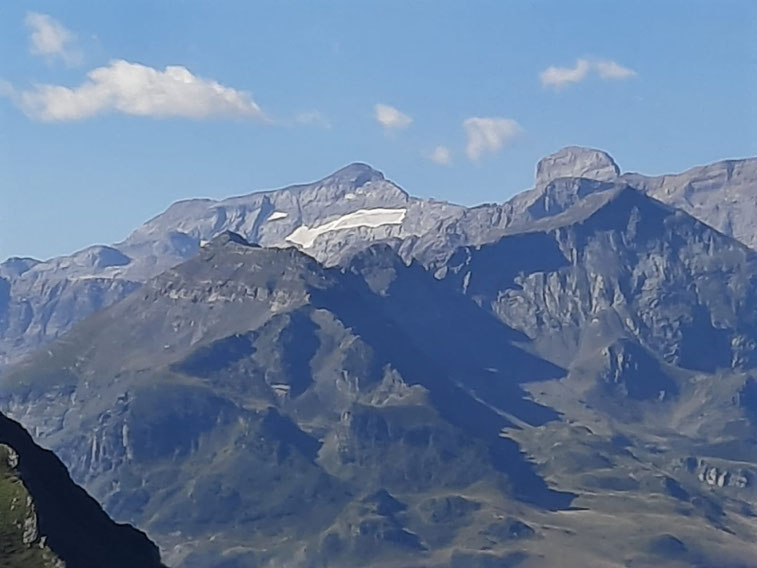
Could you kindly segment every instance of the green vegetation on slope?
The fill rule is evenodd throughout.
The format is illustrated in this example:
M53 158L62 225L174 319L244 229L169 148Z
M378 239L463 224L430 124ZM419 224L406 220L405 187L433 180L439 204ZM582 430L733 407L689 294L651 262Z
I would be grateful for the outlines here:
M15 451L8 446L0 443L0 566L7 568L50 568L62 566L62 562L45 546L37 531L37 520L33 502L16 469L18 457Z
M17 423L0 414L0 568L13 568L64 567L72 568L162 568L158 549L144 534L130 526L113 522L94 499L72 481L66 468L54 454L37 446L26 431Z

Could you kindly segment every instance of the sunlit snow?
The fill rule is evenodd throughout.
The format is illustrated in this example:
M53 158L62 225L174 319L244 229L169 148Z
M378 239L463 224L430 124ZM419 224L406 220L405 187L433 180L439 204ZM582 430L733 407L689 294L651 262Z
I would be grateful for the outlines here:
M288 213L281 211L275 211L271 213L271 214L267 219L267 221L273 221L281 219L288 217Z
M373 209L362 209L345 215L316 227L300 226L284 239L290 242L295 243L305 248L311 247L319 236L325 233L337 230L361 227L378 227L384 225L402 223L407 211L405 208L396 209L377 208Z

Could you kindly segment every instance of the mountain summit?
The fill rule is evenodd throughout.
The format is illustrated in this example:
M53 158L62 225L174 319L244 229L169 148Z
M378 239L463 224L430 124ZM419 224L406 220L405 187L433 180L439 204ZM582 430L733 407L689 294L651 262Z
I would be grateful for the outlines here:
M374 169L366 163L356 162L348 165L321 180L321 184L326 185L338 183L348 184L354 189L362 186L369 182L385 181L383 173Z
M609 154L601 150L572 146L564 148L553 154L541 159L536 166L535 188L542 188L554 180L562 178L585 178L602 181L612 181L620 175L620 168Z
M506 202L469 208L436 200L413 197L365 163L353 163L317 181L220 200L194 199L179 201L137 229L124 241L108 246L93 246L66 256L41 262L30 259L10 259L0 265L0 367L17 360L20 356L60 335L76 322L138 288L145 280L194 256L204 244L227 229L262 247L296 247L327 265L339 265L374 242L388 243L407 262L414 259L427 266L450 256L458 247L492 242L507 229L560 213L590 194L629 185L682 210L752 247L757 246L757 198L757 159L733 160L691 169L681 174L653 177L627 173L620 175L618 165L605 151L569 146L538 162L535 188L517 195Z

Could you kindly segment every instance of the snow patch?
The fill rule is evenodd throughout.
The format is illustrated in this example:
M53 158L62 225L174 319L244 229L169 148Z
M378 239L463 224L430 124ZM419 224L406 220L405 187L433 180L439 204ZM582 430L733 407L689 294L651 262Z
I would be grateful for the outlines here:
M285 240L299 245L305 248L311 247L319 236L332 231L362 227L369 227L373 228L390 224L401 224L407 214L407 209L403 208L398 209L377 208L373 209L361 209L345 215L316 227L310 227L303 225L294 230Z
M356 199L356 195L353 193L348 193L344 195L344 198L347 200L352 200Z
M273 211L267 219L267 221L273 221L281 219L288 217L288 213L281 211Z

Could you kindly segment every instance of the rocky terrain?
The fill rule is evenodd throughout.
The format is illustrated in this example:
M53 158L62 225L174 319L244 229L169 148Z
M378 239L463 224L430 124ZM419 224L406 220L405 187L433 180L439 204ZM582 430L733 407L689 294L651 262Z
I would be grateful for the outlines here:
M6 568L100 568L104 566L158 568L162 566L156 546L148 540L144 534L127 525L117 525L103 512L99 505L71 480L64 466L53 454L38 447L20 425L0 414L0 565Z
M447 257L459 246L491 242L506 228L558 213L592 192L629 185L686 212L753 248L757 235L752 222L757 214L753 188L757 175L757 159L734 160L696 168L680 174L656 177L620 173L620 168L606 152L571 146L541 160L536 169L535 188L517 195L503 204L489 204L468 208L436 200L415 198L365 164L352 164L317 182L221 200L193 199L177 203L133 232L126 240L107 246L93 246L73 254L44 261L14 257L0 264L0 367L9 364L68 330L73 324L135 290L149 278L194 256L202 243L229 229L262 246L296 246L327 265L336 265L371 242L390 241L405 260L417 259L426 265Z
M2 343L7 365L0 375L0 410L23 423L40 443L55 450L79 482L119 521L134 523L159 544L168 565L184 567L319 566L419 566L653 566L744 567L753 565L757 539L757 261L746 218L729 212L730 224L717 226L713 195L737 195L740 208L754 195L754 160L726 162L659 179L622 173L610 156L597 150L567 148L539 162L534 188L506 202L469 208L414 198L365 165L355 164L313 184L219 201L181 201L113 247L97 247L44 263L14 258L3 264Z
M367 543L376 548L376 559L409 556L443 558L461 526L445 526L445 537L435 536L438 521L375 513L374 508L411 498L420 508L445 508L448 499L493 517L506 496L547 510L568 508L573 495L549 489L512 440L499 434L514 423L504 412L536 425L558 418L554 412L528 400L518 381L560 376L561 369L510 344L518 335L464 298L450 293L419 266L406 267L388 247L372 250L354 259L351 272L325 268L296 249L268 249L250 245L234 234L223 234L204 247L196 258L147 282L139 291L98 314L8 373L2 385L4 405L65 459L76 479L84 483L116 518L132 520L160 541L169 562L205 567L223 553L242 566L274 561L298 564L303 557L352 566ZM476 373L468 380L483 384L494 373L480 368L479 356L492 367L510 366L486 403L458 381L463 373ZM439 332L419 342L413 339L439 301L448 303L446 312L436 316ZM492 336L486 349L453 325L462 320ZM432 555L418 531L438 541ZM473 501L458 494L465 489L488 497Z

